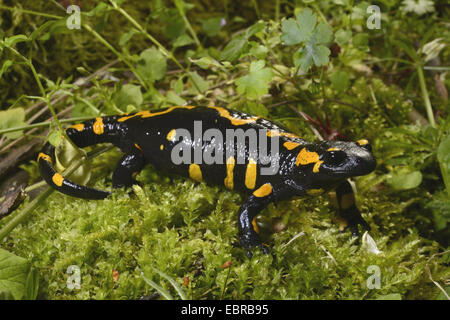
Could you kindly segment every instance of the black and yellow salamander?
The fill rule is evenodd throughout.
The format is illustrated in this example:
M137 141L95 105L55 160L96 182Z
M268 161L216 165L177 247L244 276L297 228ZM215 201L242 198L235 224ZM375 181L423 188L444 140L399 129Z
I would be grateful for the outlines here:
M335 188L339 207L339 214L354 235L358 235L358 224L369 230L369 226L356 207L352 188L346 179L356 176L365 175L374 170L376 163L367 140L352 142L335 141L309 142L265 119L220 107L176 106L154 111L142 111L123 115L99 117L70 127L66 131L68 137L80 148L100 143L112 143L125 153L112 175L113 188L130 187L134 182L134 176L149 162L155 167L200 181L218 185L247 194L248 198L239 209L238 224L241 244L251 256L250 248L258 247L267 253L268 249L260 240L254 220L255 216L270 203L298 196L318 195ZM76 184L65 178L52 167L55 160L55 148L47 142L38 156L39 171L46 182L55 189L70 196L88 199L103 199L111 193Z

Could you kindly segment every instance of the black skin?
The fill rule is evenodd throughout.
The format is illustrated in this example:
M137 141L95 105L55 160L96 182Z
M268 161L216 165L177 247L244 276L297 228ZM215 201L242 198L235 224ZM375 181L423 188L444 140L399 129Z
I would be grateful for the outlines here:
M151 163L156 168L216 185L221 185L248 195L247 199L240 208L238 220L240 243L251 257L251 248L260 247L267 254L268 248L262 243L252 221L270 203L288 199L297 196L318 195L336 187L340 215L354 235L358 235L358 224L369 230L369 226L361 216L354 202L353 192L347 180L348 178L367 174L374 170L376 162L371 152L371 147L365 139L355 142L327 141L312 143L304 140L267 120L229 109L214 107L188 107L173 107L150 112L146 111L123 115L98 118L70 127L66 131L69 138L79 147L107 142L112 143L121 149L125 154L118 164L113 174L113 188L130 187L135 182L134 177L146 164ZM60 176L51 165L55 162L54 147L47 142L38 158L39 168L42 176L48 184L64 194L87 199L103 199L111 193L76 184ZM267 153L278 166L273 175L262 174L261 169L271 166L266 162L262 163L259 156L250 153L249 139L226 139L228 129L259 132L264 132L261 136L257 135L257 151L261 153L261 142L266 139ZM183 153L191 152L192 157L185 162L179 164L173 161L172 150L184 146ZM207 151L216 161L208 162L202 158L200 162L195 160L195 150ZM215 136L207 138L202 136L209 129L216 129L223 137L223 142ZM201 121L200 137L195 136L194 121ZM272 144L278 148L271 152ZM192 138L185 136L186 131ZM211 148L216 148L212 154Z

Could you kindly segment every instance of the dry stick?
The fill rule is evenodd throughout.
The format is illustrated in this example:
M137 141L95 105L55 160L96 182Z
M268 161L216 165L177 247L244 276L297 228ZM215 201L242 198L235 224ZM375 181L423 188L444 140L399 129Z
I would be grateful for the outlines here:
M450 296L447 293L442 287L439 283L434 280L433 280L430 269L429 268L428 263L436 256L442 255L446 254L450 252L450 250L448 250L441 253L433 254L428 260L425 267L430 280L438 287L447 298L449 300L450 300Z

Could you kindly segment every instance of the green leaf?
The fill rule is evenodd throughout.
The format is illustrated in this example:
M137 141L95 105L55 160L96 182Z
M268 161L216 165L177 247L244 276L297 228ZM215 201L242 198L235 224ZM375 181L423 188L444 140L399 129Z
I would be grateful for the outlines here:
M10 293L15 300L18 300L23 298L26 292L26 284L27 278L30 268L29 262L25 259L17 256L3 249L0 249L0 292Z
M13 61L11 60L5 60L3 64L1 69L0 70L0 79L4 73L13 65Z
M143 98L141 90L141 87L136 85L130 84L126 84L121 87L121 88L114 96L113 100L118 107L120 109L125 110L126 106L130 104L137 106L138 106L143 102Z
M19 35L15 35L10 37L5 38L3 42L6 47L11 47L20 42L24 42L29 41L29 39L26 35L20 34Z
M25 113L23 108L14 108L4 111L0 111L0 129L7 129L16 127L25 126L26 124L24 121L25 117ZM13 132L3 134L10 139L15 139L23 135L23 131L17 131Z
M131 29L131 30L127 32L122 34L119 40L119 44L120 46L124 46L125 44L129 42L134 35L138 33L136 31L135 29Z
M449 173L450 173L450 135L448 135L444 138L443 138L438 147L437 151L437 155L438 161L446 167Z
M206 91L209 87L209 82L205 80L196 72L189 72L190 76L190 81L194 81L197 86L192 85L191 89L194 94L196 93L202 93ZM199 92L198 92L197 87L201 91Z
M350 82L349 76L346 72L342 71L338 71L333 73L330 77L330 78L333 88L340 92L342 92L346 90L349 86Z
M353 37L352 41L353 45L358 49L362 51L368 51L369 49L369 38L367 33L358 33Z
M185 100L179 96L173 91L168 91L167 93L166 102L167 102L174 105L184 105L187 103L186 100Z
M175 48L186 46L195 43L193 39L188 35L186 34L184 34L175 39L175 40L173 44L174 48Z
M287 45L296 45L307 41L311 38L315 25L317 21L317 14L313 13L311 9L307 8L302 11L296 15L296 19L291 18L287 20L282 22L282 33L281 40Z
M269 113L268 109L262 104L257 102L252 101L248 101L247 103L248 109L250 114L253 114L258 116L267 117Z
M58 147L61 142L62 138L62 136L61 131L57 130L56 131L52 131L48 136L48 141L52 146L57 147Z
M26 287L26 291L25 294L24 299L29 300L35 300L37 296L38 292L39 284L39 274L37 270L32 268L28 274L25 287Z
M326 65L329 61L330 50L324 45L331 41L332 37L332 30L330 26L322 22L316 25L317 21L317 16L310 8L305 9L296 16L296 20L291 18L282 23L282 34L281 39L287 45L292 45L303 44L294 54L294 63L296 67L300 67L303 71L307 71L313 64L317 66Z
M260 96L268 93L269 83L273 76L273 71L269 68L264 68L265 63L263 59L258 61L255 61L250 64L250 69L249 74L239 78L236 81L237 89L238 93L242 94L246 94L247 97L253 99L258 99Z
M376 300L402 300L402 296L398 293L390 293L392 294L381 295L376 298Z
M420 171L412 171L408 168L399 169L395 172L386 180L389 185L393 188L397 190L406 190L415 188L421 184L422 180L422 175Z
M246 36L242 34L232 39L226 46L221 53L220 58L220 60L224 60L231 61L231 62L239 58L242 53L244 52L247 47L248 43Z
M204 56L206 57L201 57L201 58L196 60L191 58L189 60L193 63L197 65L201 68L207 70L205 69L209 69L212 67L224 68L224 66L219 62L212 58L208 56Z
M335 33L335 39L337 43L341 46L345 44L350 40L352 36L352 32L350 30L346 30L340 29Z
M326 65L329 61L330 50L328 48L321 45L319 46L307 44L306 46L299 49L294 55L294 63L296 67L300 67L303 71L307 71L313 64L313 63L317 66Z
M248 39L257 33L262 31L266 26L266 22L258 22L251 26L242 34L232 39L223 50L220 56L220 60L226 60L231 62L237 59L244 53L248 50Z
M143 51L140 55L136 68L139 74L143 76L145 80L152 83L165 77L167 67L167 63L166 58L157 48L153 47Z
M216 18L211 18L204 21L202 25L202 29L207 36L209 37L213 37L217 35L221 29L222 27L222 17L214 17Z

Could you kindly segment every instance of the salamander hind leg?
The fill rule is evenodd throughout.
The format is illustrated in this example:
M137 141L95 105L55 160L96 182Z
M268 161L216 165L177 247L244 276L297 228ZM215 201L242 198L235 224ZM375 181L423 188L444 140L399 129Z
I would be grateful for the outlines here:
M262 243L257 231L257 228L254 223L254 219L258 213L266 207L272 200L272 188L270 184L266 184L255 191L245 202L240 208L238 220L239 230L240 244L246 251L247 256L251 257L252 255L251 248L258 247L266 254L270 253L268 247Z
M370 231L370 226L364 219L361 215L359 210L356 206L355 202L355 198L352 187L348 181L345 181L337 187L336 192L337 199L339 207L338 219L344 227L348 227L352 233L353 236L358 236L359 234L358 225L362 225L366 230Z
M121 159L117 165L115 170L113 174L113 188L119 188L123 187L128 188L132 186L135 182L135 175L141 171L145 164L145 162L143 154L139 152L133 153L124 155Z

